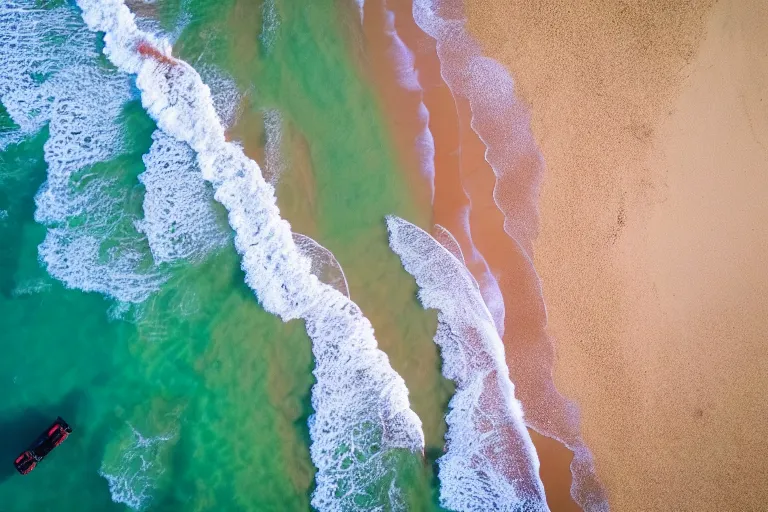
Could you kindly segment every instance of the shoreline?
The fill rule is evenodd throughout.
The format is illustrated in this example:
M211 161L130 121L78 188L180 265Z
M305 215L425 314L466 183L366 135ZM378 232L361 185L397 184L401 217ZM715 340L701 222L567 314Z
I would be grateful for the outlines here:
M471 113L466 100L457 101L442 77L434 39L422 32L413 19L410 3L391 7L395 15L395 29L406 46L413 52L414 64L423 92L423 101L429 113L429 126L434 141L435 161L433 222L446 228L457 238L472 273L481 284L489 278L488 272L502 276L501 291L506 304L505 340L507 365L518 370L518 376L530 371L530 364L539 365L544 359L544 371L548 368L545 355L531 356L522 361L517 356L532 346L511 352L508 347L517 340L518 346L526 345L527 336L515 334L531 330L530 323L537 324L536 314L521 305L533 302L526 294L538 291L538 284L533 282L522 292L516 290L517 280L526 274L529 267L527 256L504 232L504 217L496 205L493 193L498 181L485 160L485 146L469 126ZM534 433L532 437L539 453L541 471L550 507L559 510L579 510L570 495L571 475L569 467L574 455L559 442ZM407 123L399 109L389 107L393 96L381 95L386 114L400 117L389 123L394 126ZM518 399L524 386L514 378ZM524 310L522 314L514 313L515 308ZM366 20L370 6L370 1L366 6ZM464 226L471 230L471 239ZM545 351L548 341L543 339ZM478 248L483 255L476 254Z
M755 391L766 387L766 352L759 341L766 330L768 281L758 262L768 257L767 212L758 191L768 190L763 170L768 167L768 115L764 90L768 90L767 36L759 27L768 23L768 8L757 3L686 1L673 7L590 2L577 13L550 1L546 7L527 1L512 9L491 0L465 0L472 30L487 54L507 66L533 115L533 130L547 167L540 204L541 232L535 244L535 265L542 279L548 316L548 332L556 341L555 381L559 390L576 401L582 413L582 431L616 510L689 510L756 509L768 499L761 483L768 473L764 422L766 407Z

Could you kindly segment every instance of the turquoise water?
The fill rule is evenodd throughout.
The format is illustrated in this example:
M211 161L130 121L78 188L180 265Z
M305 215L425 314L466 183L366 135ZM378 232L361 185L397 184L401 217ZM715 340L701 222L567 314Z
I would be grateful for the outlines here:
M33 478L20 479L9 464L3 473L0 494L3 510L108 510L113 504L104 474L130 475L115 493L131 503L150 501L156 510L205 510L216 507L274 510L306 508L312 472L306 445L307 398L312 381L309 343L300 326L286 325L262 311L245 285L234 250L225 248L200 265L175 268L162 290L140 305L121 305L98 294L66 289L40 267L36 253L46 231L33 220L33 196L46 176L42 150L46 132L3 152L1 165L3 209L9 212L2 225L3 253L3 292L0 305L5 357L1 358L3 438L2 457L8 461L57 415L62 415L75 427L76 435L36 470ZM155 445L143 447L134 429L146 439L157 438ZM69 491L73 488L88 490L83 497Z
M504 359L502 342L478 284L463 263L457 243L445 229L439 242L430 236L432 204L421 204L390 131L400 121L370 79L379 63L368 60L357 5L333 1L172 0L148 2L123 0L36 1L6 0L0 7L0 323L3 356L0 360L0 459L10 461L58 414L73 426L74 434L30 475L20 478L9 464L0 473L0 512L35 510L264 511L305 510L442 510L438 502L462 510L546 510L538 463ZM438 19L433 3L419 0L412 7L422 29L436 21L442 43L461 28L460 18ZM403 48L391 54L394 65L412 66Z
M300 322L284 323L263 310L244 281L239 258L230 242L194 261L182 260L153 267L147 239L133 224L141 218L145 191L138 179L156 127L132 92L117 121L123 143L115 155L74 172L70 182L75 192L89 198L84 213L47 223L35 221L35 197L49 173L44 146L51 138L48 126L22 134L4 109L0 114L0 133L19 138L0 153L0 325L3 355L0 359L0 460L9 461L0 472L0 511L101 510L308 510L315 470L310 459L308 423L313 362L310 342ZM240 94L254 95L244 116L258 116L264 107L279 107L289 128L305 136L317 189L316 230L310 234L333 251L346 271L353 297L383 333L378 339L410 386L414 407L426 425L428 462L406 451L387 455L410 510L435 509L436 480L430 463L442 449L443 413L450 388L439 375L436 349L431 341L435 316L422 311L414 299L415 288L387 247L382 215L394 212L416 216L397 172L386 132L377 121L375 100L354 70L341 30L326 30L336 19L333 1L306 8L299 2L279 3L280 22L273 42L261 36L261 9L242 2L161 2L152 14L168 32L183 28L176 46L182 57L200 67L208 65L234 76ZM139 252L139 258L117 273L135 272L152 292L136 303L114 299L122 292L84 292L53 277L38 250L49 228L100 236L96 272L124 259L125 243ZM10 461L58 414L73 426L74 434L27 478L16 475ZM387 508L389 480L368 491L370 500ZM88 192L92 183L99 183L100 199L109 198L107 211ZM233 19L240 16L256 23L246 35ZM104 58L95 53L93 66L111 68ZM394 276L385 286L376 283L384 272ZM225 230L224 210L212 204ZM61 6L64 2L42 2L44 10ZM303 37L277 37L286 31ZM65 37L48 44L67 44ZM93 49L103 47L94 36Z

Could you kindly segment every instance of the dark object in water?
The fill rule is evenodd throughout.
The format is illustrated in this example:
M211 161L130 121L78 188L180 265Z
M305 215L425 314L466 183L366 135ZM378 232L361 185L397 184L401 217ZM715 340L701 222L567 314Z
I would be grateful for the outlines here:
M20 474L25 475L32 471L40 461L67 438L72 431L71 427L59 416L54 423L49 427L31 444L29 448L17 457L14 463L16 468Z

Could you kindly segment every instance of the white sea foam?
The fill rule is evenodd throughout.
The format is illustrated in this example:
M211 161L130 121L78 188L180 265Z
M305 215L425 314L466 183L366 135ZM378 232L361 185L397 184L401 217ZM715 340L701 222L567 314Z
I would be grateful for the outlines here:
M108 309L107 312L107 316L110 321L126 320L127 316L131 309L131 303L115 301Z
M155 263L171 262L178 259L199 260L214 250L224 246L230 239L229 229L217 216L211 186L203 180L196 162L196 156L190 147L158 130L152 136L154 141L149 152L143 157L146 170L138 177L146 189L144 200L144 219L136 223L138 229L146 233Z
M303 318L313 343L316 383L312 391L312 403L315 413L310 420L311 458L318 469L312 505L320 510L346 510L357 508L370 483L390 480L396 468L386 464L386 454L398 449L423 452L424 441L420 421L410 409L404 382L392 369L385 354L378 350L372 327L356 305L335 289L322 283L312 274L310 261L301 255L293 240L289 224L280 217L272 186L265 182L257 164L245 156L241 148L226 141L224 129L217 117L209 91L191 65L171 57L170 45L138 30L131 13L121 0L77 0L90 30L105 32L105 53L120 70L136 73L144 107L167 134L187 143L195 151L203 177L213 184L216 199L229 210L229 222L235 232L235 246L241 255L247 283L254 291L265 309L285 320ZM385 506L401 510L405 505L400 501ZM368 509L373 510L382 504L372 504Z
M97 55L92 44L94 37L86 32L76 30L83 25L73 10L65 7L50 9L40 9L30 0L4 0L0 5L0 101L18 128L4 138L4 144L18 142L25 136L37 132L50 119L49 110L54 98L51 90L52 80L58 76L63 68L78 64Z
M313 239L305 235L294 233L293 238L300 253L311 260L311 272L322 282L331 286L347 297L350 297L348 284L344 273L340 264L331 251L326 248Z
M234 125L240 112L241 94L234 79L216 66L205 66L199 71L203 81L210 89L215 109L223 126L228 128Z
M0 152L2 152L10 146L18 144L25 139L27 134L23 133L17 128L6 131L0 132Z
M52 285L42 279L35 279L33 280L28 280L18 284L12 291L12 297L18 297L33 295L48 290Z
M416 146L419 151L421 168L423 174L429 181L431 188L431 199L434 203L435 187L434 183L435 177L435 147L434 138L429 128L430 114L424 102L424 91L415 62L414 54L405 44L397 33L395 25L395 13L387 10L385 30L392 42L389 52L396 65L396 72L400 85L409 90L418 93L421 98L418 108L419 120L423 128L416 141ZM488 266L483 256L472 243L471 231L469 227L469 209L461 212L464 230L472 248L470 257L473 262L483 268L480 285L483 297L491 312L499 335L503 337L505 312L503 298L498 282Z
M544 312L540 283L533 267L532 244L538 230L538 213L537 204L544 166L530 130L530 114L514 93L514 84L510 75L501 64L483 55L481 46L468 33L462 0L414 0L412 13L418 26L436 41L442 76L456 98L462 98L469 102L472 117L470 125L486 147L485 158L497 177L493 197L504 217L504 229L528 260L530 283L518 283L522 286L532 286L531 301L539 300ZM546 317L545 312L542 318L532 319L541 324L541 331L522 340L512 340L511 346L526 346L529 353L525 364L520 363L518 382L519 393L527 410L526 423L539 432L562 442L575 453L571 468L574 478L570 492L578 504L588 511L608 511L607 498L597 478L591 454L580 436L578 410L575 405L557 392L551 377L551 347L543 330ZM532 358L530 352L533 345L539 354Z
M278 109L266 109L263 114L266 140L265 147L265 175L272 186L276 186L284 170L284 164L282 156L282 140L283 138L282 117Z
M82 187L73 188L73 176L79 171L96 163L108 160L119 154L123 148L121 129L117 122L124 104L131 98L130 83L127 76L108 73L92 65L81 64L67 68L65 74L50 83L51 104L49 125L50 135L44 147L44 154L48 169L47 180L36 196L35 220L41 223L61 222L69 217L81 214L93 197L82 193ZM88 176L78 181L89 182Z
M130 433L123 429L124 435L107 447L107 453L101 467L99 474L106 479L113 502L124 504L130 508L138 511L146 509L152 499L152 493L155 488L157 479L164 471L161 462L164 450L168 450L168 442L175 438L175 433L168 433L152 437L145 437L132 426L128 425Z
M470 204L459 211L458 215L463 231L466 235L470 250L468 257L476 271L479 278L479 285L481 294L492 316L498 335L503 338L505 331L505 306L500 286L497 279L492 273L490 267L482 253L478 250L473 241L470 223L471 201Z
M446 453L439 459L440 501L443 507L459 511L496 510L503 511L548 511L541 481L538 475L539 461L524 423L522 410L514 395L514 389L504 357L504 349L476 282L464 265L449 251L423 230L397 217L389 216L387 220L391 248L399 255L406 270L414 276L420 289L418 296L424 307L438 309L438 326L434 341L440 346L444 376L456 382L456 391L449 405L450 411L447 416Z
M519 164L519 156L525 149L525 154L541 160L529 131L529 116L514 94L514 83L509 74L500 63L483 55L481 47L468 33L463 12L463 5L460 0L415 0L413 4L414 19L421 29L437 41L437 52L441 62L441 75L455 96L463 97L469 102L472 113L471 127L487 147L485 157L499 180L494 191L494 198L505 214L505 230L531 255L530 245L538 230L538 213L536 203L542 178L540 167ZM518 190L513 192L503 187L507 183Z
M39 247L39 254L49 273L70 287L109 295L123 301L139 302L157 289L164 279L157 271L148 267L146 245L140 236L125 229L132 221L123 210L127 192L116 187L114 181L91 172L83 173L89 166L115 157L122 149L122 136L117 122L124 104L130 97L130 86L127 76L109 73L94 66L79 65L68 69L63 83L51 88L55 95L50 111L49 137L44 147L45 160L48 165L47 179L36 196L35 220L49 227L44 241Z
M266 52L271 51L275 43L280 25L280 19L275 0L265 0L262 5L262 29L259 38Z
M136 228L146 234L155 263L162 263L180 260L197 261L230 242L230 229L214 200L212 187L203 179L196 161L196 155L187 144L169 136L157 129L153 134L153 142L149 152L143 158L146 170L138 177L146 190L143 206L144 218L136 222ZM211 88L214 107L223 126L231 126L236 121L240 99L240 95L234 80L218 68L206 65L203 76L206 84Z
M33 133L48 123L49 137L44 147L44 157L48 165L47 179L36 196L35 219L48 227L45 239L39 248L39 256L51 275L63 281L67 286L107 294L122 300L141 301L163 281L155 271L146 272L146 251L140 235L124 228L130 222L122 205L127 196L110 190L113 180L88 170L94 164L112 159L122 151L123 136L118 123L124 105L131 97L130 77L106 68L95 50L98 42L96 36L83 29L82 20L73 6L66 5L48 9L31 0L12 0L0 4L0 99L17 125L20 137Z

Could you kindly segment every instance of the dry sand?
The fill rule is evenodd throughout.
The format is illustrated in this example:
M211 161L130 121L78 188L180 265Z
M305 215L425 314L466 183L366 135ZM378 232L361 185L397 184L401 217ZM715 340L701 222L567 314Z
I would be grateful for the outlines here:
M533 114L533 129L548 168L540 205L541 232L536 245L536 267L542 279L548 308L549 332L556 339L557 359L555 377L559 390L577 401L583 412L583 432L615 510L762 510L768 502L767 391L768 377L768 269L768 113L768 4L760 0L682 1L587 1L577 4L550 0L527 0L513 3L496 0L465 0L471 27L488 54L508 66Z

